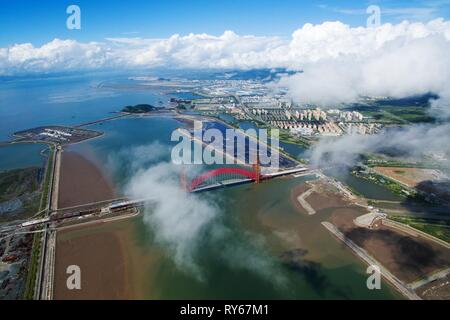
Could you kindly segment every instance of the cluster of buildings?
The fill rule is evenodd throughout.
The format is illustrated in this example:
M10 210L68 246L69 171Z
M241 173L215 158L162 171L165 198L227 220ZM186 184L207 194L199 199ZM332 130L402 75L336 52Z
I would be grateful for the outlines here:
M294 118L299 120L302 121L326 121L327 119L327 113L323 111L319 108L313 110L309 109L305 110L300 110L291 111L287 110L285 111L286 115L286 117L290 120Z
M295 135L306 136L310 136L316 134L326 136L338 136L344 133L341 128L333 122L326 122L322 124L316 124L300 122L292 125L284 129L289 129L291 134Z
M365 122L362 114L356 111L343 111L334 109L328 110L321 110L320 108L308 109L278 108L268 109L270 108L254 108L249 110L251 115L257 119L265 122L271 126L280 129L289 130L291 134L296 135L309 136L313 135L336 136L344 134L375 134L381 129L381 125L373 123Z
M59 130L54 129L50 129L46 128L43 132L39 133L40 136L44 136L52 138L57 140L64 141L68 141L71 136L72 138L72 134L70 133Z
M256 108L251 110L252 114L256 116L260 116L264 119L268 121L282 121L286 120L291 121L291 120L310 121L327 121L327 114L323 111L318 108L313 110L308 109L306 110L302 110L282 109L280 108L272 110L268 109L262 109ZM280 104L283 102L279 102Z
M342 111L344 112L339 112L339 118L341 121L352 122L360 122L362 121L364 117L363 116L360 112L354 111Z
M267 87L263 84L257 81L253 80L222 80L206 80L202 81L198 89L202 94L209 96L217 96L236 95L241 96L262 97L266 96L268 91Z
M210 97L194 100L192 105L195 110L206 112L224 112L232 115L239 120L254 120L264 123L273 128L288 130L292 135L311 136L315 135L332 136L337 136L345 134L376 134L381 129L381 125L365 120L363 115L357 111L346 111L337 109L323 110L313 105L304 105L302 109L293 104L292 100L282 91L275 92L259 81L251 80L239 80L221 79L202 81L202 87L197 89L203 94Z
M353 123L339 122L338 125L341 129L344 135L345 134L351 134L370 135L379 133L382 128L382 124L372 123Z
M293 107L292 101L282 96L278 95L272 95L268 96L244 96L240 97L241 102L250 108L259 110L274 109L289 109Z
M354 111L342 111L334 109L324 111L319 108L311 109L293 109L289 107L282 107L278 106L277 108L254 108L250 111L256 116L260 116L269 120L294 120L314 122L321 121L326 121L330 118L336 121L355 122L361 122L364 118L360 112ZM277 105L287 106L290 105L278 100Z
M341 121L350 122L359 122L363 121L364 117L360 112L354 111L343 111L336 109L331 109L326 112L331 116L337 120Z
M102 135L102 133L97 131L78 128L73 127L57 126L49 126L45 127L40 127L29 129L22 131L13 133L15 137L20 140L31 141L37 141L50 142L62 144L67 144L80 142L89 139Z

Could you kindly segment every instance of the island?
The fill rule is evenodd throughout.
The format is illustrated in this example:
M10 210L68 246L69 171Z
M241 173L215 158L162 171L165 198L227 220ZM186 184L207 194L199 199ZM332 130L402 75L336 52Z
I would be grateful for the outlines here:
M137 104L139 105L131 106L127 106L122 109L122 112L127 113L140 114L149 113L156 110L157 108L151 105L147 104Z

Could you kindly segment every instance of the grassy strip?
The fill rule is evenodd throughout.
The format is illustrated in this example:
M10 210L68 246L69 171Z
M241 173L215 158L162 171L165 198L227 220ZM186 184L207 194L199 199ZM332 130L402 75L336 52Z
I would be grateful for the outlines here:
M39 259L41 251L41 247L42 233L35 233L33 238L32 251L30 260L28 268L26 282L24 292L24 299L28 300L32 300L34 297L35 286L39 263ZM50 182L53 172L53 164L55 157L55 150L53 146L49 146L49 154L47 163L45 176L42 187L43 188L39 211L44 210L48 205L48 197L50 189Z
M35 285L37 274L41 249L41 243L42 233L35 233L33 239L32 253L27 272L27 276L26 281L24 293L24 299L28 300L32 300L34 297Z
M450 223L446 221L435 220L435 219L418 218L399 216L393 216L388 218L392 219L391 220L405 224L411 227L431 235L444 241L450 244Z
M48 203L48 197L50 189L50 180L52 176L53 172L53 164L55 156L55 151L53 146L49 146L49 155L47 163L46 171L45 176L43 183L43 188L40 207L39 210L43 210L47 207Z
M362 158L364 164L370 167L388 167L409 168L432 169L439 169L439 166L434 163L430 162L417 162L411 163L394 160L389 159L385 159L372 154L364 154Z

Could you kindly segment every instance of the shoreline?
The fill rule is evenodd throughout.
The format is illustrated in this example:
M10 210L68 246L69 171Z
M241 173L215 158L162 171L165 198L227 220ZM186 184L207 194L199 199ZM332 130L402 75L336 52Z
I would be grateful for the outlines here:
M311 190L311 184L316 187L316 192L312 192L307 201L320 217L326 210L332 210L329 218L322 218L321 224L336 238L344 243L363 263L378 265L383 276L394 289L410 299L427 299L427 296L421 296L419 291L413 290L411 284L429 277L443 268L448 268L450 261L450 252L447 247L417 233L413 234L394 228L384 221L377 221L368 227L355 226L354 219L364 214L362 210L367 211L366 207L358 203L359 199L350 197L340 188L334 190L322 185L319 181L303 183L295 187L291 192L291 201L297 209L305 215L309 212L298 202L298 197ZM321 183L330 183L325 180Z

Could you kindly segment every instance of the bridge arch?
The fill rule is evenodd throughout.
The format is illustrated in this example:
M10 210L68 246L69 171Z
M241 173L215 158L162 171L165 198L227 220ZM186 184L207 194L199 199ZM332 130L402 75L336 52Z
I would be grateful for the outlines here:
M260 173L257 171L252 171L240 168L218 168L203 173L192 180L188 187L188 190L191 191L199 186L208 179L222 175L233 174L251 179L259 182L260 177Z

